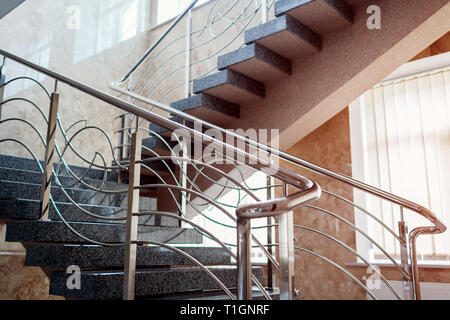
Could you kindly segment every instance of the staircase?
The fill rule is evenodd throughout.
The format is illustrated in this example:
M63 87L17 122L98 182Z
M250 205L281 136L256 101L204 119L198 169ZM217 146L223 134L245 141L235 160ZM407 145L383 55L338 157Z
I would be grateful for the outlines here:
M1 50L0 54L26 67L40 72L55 80L54 90L50 95L44 161L0 155L0 220L7 224L6 241L22 243L26 249L26 266L42 267L50 279L50 294L78 299L206 299L297 298L293 277L295 250L314 255L344 273L372 298L376 298L362 280L353 276L343 267L313 251L294 245L294 230L306 227L292 224L293 210L301 207L324 212L343 221L338 214L320 207L321 186L296 171L319 174L405 209L427 218L433 226L415 228L407 235L405 220L399 221L399 234L391 230L402 247L400 264L386 252L387 257L401 273L404 281L404 298L420 299L420 283L417 264L416 243L418 235L443 233L446 227L432 212L414 203L364 183L307 162L262 143L237 135L238 140L245 142L245 149L234 148L232 169L213 165L190 155L175 156L173 150L178 144L170 139L174 130L183 129L191 138L200 137L204 148L212 138L206 129L213 128L224 134L224 128L236 128L250 119L248 126L272 128L281 115L291 118L289 124L298 119L296 112L267 108L276 97L280 107L298 82L299 61L319 59L331 50L325 44L334 33L343 37L354 32L356 16L362 9L357 0L281 0L273 2L273 19L267 19L271 5L262 0L257 13L262 15L261 23L246 29L240 48L219 55L214 71L192 79L189 70L193 64L189 60L192 48L186 48L186 77L184 98L172 100L169 107L163 102L168 93L155 98L147 87L154 65L149 57L172 30L186 17L197 1L193 1L126 76L110 87L122 95L122 100L46 69ZM84 130L102 130L88 124L88 119L78 119L67 129L60 123L58 81L123 112L119 117L122 121L120 146L115 146L106 133L113 160L107 164L103 154L97 151L91 163L83 158L85 166L68 165L56 141L64 141L64 150L73 148L68 130L85 120ZM237 234L237 243L227 243L216 230L207 230L189 219L188 210L193 210L201 217L231 229ZM267 201L261 201L245 183L247 176L240 171L243 166L253 173L264 173L272 182L258 188L267 190ZM268 218L266 228L271 231L277 226L277 243L262 243L254 236L250 221L256 218ZM222 187L220 195L235 191L244 193L253 202L228 205L221 203L219 196L210 194L209 186ZM248 152L252 148L292 164L294 169L278 168L260 154L256 157ZM267 270L250 262L251 246L258 247L268 259ZM67 284L73 275L66 270L74 265L80 268L81 289L71 289ZM207 205L231 219L225 224L202 214ZM331 240L360 257L357 252L338 239L320 231L308 229ZM356 203L324 189L324 194L357 208ZM201 244L207 238L216 241L220 247L206 247ZM275 272L279 272L279 283L274 286L269 280ZM343 220L357 232L362 232L353 223ZM99 153L104 164L93 164ZM17 139L5 139L0 142L20 143ZM381 245L365 234L366 238L381 249ZM276 199L271 198L276 189L282 196ZM203 124L203 131L196 130L197 123ZM226 142L215 141L221 146L230 147ZM135 82L135 71L143 71ZM14 117L0 122L18 121ZM267 106L258 113L258 105ZM167 117L153 110L165 111ZM52 198L46 199L46 192L50 192ZM395 298L403 298L394 290ZM55 140L55 131L62 140ZM33 157L34 153L22 143ZM48 204L49 212L43 215ZM236 255L230 248L236 247Z
M217 73L193 80L193 96L172 102L170 106L175 109L214 124L234 128L233 122L240 118L241 110L248 104L254 102L262 102L266 96L266 87L276 82L290 77L292 70L292 61L320 53L322 46L322 35L351 27L353 20L352 8L342 0L327 1L323 0L296 1L288 0L274 2L274 19L245 31L245 45L238 49L217 57ZM163 135L168 134L165 129L154 125L150 125L150 131ZM145 90L142 90L142 84L136 83L133 90L145 96ZM174 114L171 120L182 124L183 118Z
M41 267L50 277L50 294L69 298L86 299L117 299L122 297L124 254L124 246L96 246L69 231L61 220L60 214L79 233L89 238L108 243L124 242L126 233L124 222L108 223L85 215L55 186L52 191L52 196L57 205L59 213L52 207L48 220L41 220L40 195L42 175L36 162L31 159L0 155L0 222L7 223L6 242L21 242L26 248L26 266ZM159 299L164 297L189 299L208 298L221 299L227 297L219 292L216 284L188 259L167 249L151 246L139 246L137 257L137 277L136 298ZM178 221L164 217L139 217L139 240L151 240L178 245L184 245L180 249L203 264L210 266L211 271L230 288L236 287L236 272L228 253L222 249L188 245L198 245L202 243L202 236L195 229L178 228ZM101 196L95 192L88 190L79 182L66 190L72 200L91 213L108 218L117 218L126 216L127 196ZM74 265L81 269L81 289L68 289L67 280L72 275L67 273L68 268ZM99 170L90 170L85 182L97 186L102 184L103 172ZM67 173L58 175L59 183L66 185L74 184L76 180ZM155 205L152 199L142 197L140 202L143 210L151 210ZM122 189L128 186L112 181L104 183L108 189ZM261 267L254 267L254 273L261 281L264 275ZM86 168L72 166L71 171L81 174Z

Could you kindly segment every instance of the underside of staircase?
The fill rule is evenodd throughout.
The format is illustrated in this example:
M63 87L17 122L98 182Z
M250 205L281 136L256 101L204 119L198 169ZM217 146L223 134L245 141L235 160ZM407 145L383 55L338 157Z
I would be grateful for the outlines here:
M309 133L341 110L362 93L446 32L449 26L450 7L447 0L431 0L425 5L423 1L407 0L385 0L375 1L384 13L382 30L367 30L367 1L347 0L280 0L275 2L275 19L245 31L245 46L218 58L218 72L193 82L193 96L172 103L171 107L226 128L280 128L281 149L285 149ZM69 202L65 193L56 186L52 188L53 199L58 205L59 213L51 207L48 220L41 220L40 211L41 174L34 160L0 155L0 220L7 224L6 241L22 243L26 249L26 265L44 268L50 279L50 294L79 299L120 299L122 295L124 256L124 247L94 245L68 229L61 217L68 221L74 230L93 240L112 243L125 241L126 230L124 222L108 223L86 215L76 206ZM135 298L142 299L221 299L226 298L212 279L190 261L167 249L150 246L138 246ZM153 216L139 218L139 240L164 242L175 245L208 267L228 288L236 289L236 268L229 254L221 248L207 248L202 246L202 235L193 229L180 227L178 220ZM126 216L127 195L100 195L78 183L65 191L79 206L97 215L113 218ZM143 142L143 157L169 154L169 148L174 144L167 129L151 123L150 130L165 137L165 143L157 137L148 137ZM141 193L140 210L168 210L167 189L159 189ZM158 183L158 175L165 177L170 184L170 170L175 170L173 163L156 161L148 164L151 170L143 169L141 183ZM110 172L106 188L111 189L128 189L126 172ZM66 271L71 264L81 268L81 289L70 290L66 282L70 276ZM103 171L90 170L86 181L93 185L102 183ZM74 179L64 172L59 175L59 183L66 185L74 183ZM262 283L264 276L262 267L254 267L253 272ZM83 173L86 168L72 167L73 172ZM172 114L172 120L181 123L182 119ZM399 15L412 18L398 19ZM187 127L193 127L192 123L186 122Z
M241 48L218 57L217 66L218 72L193 81L193 96L171 103L171 107L227 129L279 129L278 141L280 150L286 150L341 111L361 95L444 34L450 29L450 3L446 0L419 1L413 0L379 0L375 1L357 0L279 0L274 3L275 19L245 31L245 45ZM381 29L370 30L367 26L368 15L367 7L374 4L380 8L382 20ZM150 130L170 141L171 131L155 124L150 124ZM216 186L199 178L198 183L206 194L215 195L218 191ZM169 119L194 129L194 123L174 114ZM144 145L161 144L159 137L151 137L144 140ZM229 172L240 177L241 173ZM167 196L164 191L159 197ZM197 214L192 210L188 215Z

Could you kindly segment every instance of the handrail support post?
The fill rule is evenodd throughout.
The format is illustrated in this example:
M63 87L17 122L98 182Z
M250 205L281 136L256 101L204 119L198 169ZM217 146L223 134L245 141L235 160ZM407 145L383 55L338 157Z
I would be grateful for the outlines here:
M187 98L191 96L190 84L191 70L190 71L191 64L191 43L192 21L192 10L190 9L187 14L186 19L186 46L185 51L186 49L185 62L185 98Z
M4 67L3 65L0 69L0 86L4 85L6 82L6 76L4 72ZM4 102L3 101L4 93L4 86L0 88L0 103ZM2 118L2 111L3 105L0 104L0 121Z
M267 286L269 290L273 290L275 286L275 277L273 273L273 267L272 263L269 258L268 260L267 267L267 278L268 276ZM270 255L273 255L273 249L271 245L272 245L273 241L273 234L272 230L273 228L271 227L273 218L271 217L267 217L267 223L269 227L268 226L267 233L267 242L269 246L268 246L267 250ZM271 200L273 197L273 188L271 187L273 184L273 179L271 176L267 176L266 184L267 186L267 200Z
M401 207L401 221L398 222L399 233L399 237L403 243L400 243L400 251L401 265L405 272L411 274L410 270L408 250L408 242L407 240L408 228L403 218L403 207ZM402 275L402 279L403 297L406 300L412 300L411 281L404 276L406 275Z
M55 149L55 145L57 122L57 118L59 103L59 95L56 91L51 94L49 113L47 131L46 143L44 161L44 171L42 177L41 200L41 220L47 220L48 218L50 205L50 201L52 182L52 172L56 154Z
M238 251L237 260L237 270L238 274L237 281L237 296L238 300L252 300L252 277L251 254L251 223L250 219L237 218L237 232L238 236L237 243L237 253Z
M137 254L138 226L138 217L134 214L139 212L139 190L141 169L141 165L138 163L141 159L142 134L139 132L132 133L131 142L131 156L129 166L129 177L128 202L126 232L125 255L124 277L123 292L123 300L134 300L135 288L136 258Z
M266 23L268 20L268 5L267 0L261 0L261 14L262 12L261 21L262 23Z
M280 300L292 300L294 297L294 277L295 273L294 266L295 261L294 242L293 212L291 211L281 214L279 217L279 225L278 229L279 235L279 252L280 276L279 280L280 294ZM288 192L288 187L286 183L283 183L283 196L287 198Z

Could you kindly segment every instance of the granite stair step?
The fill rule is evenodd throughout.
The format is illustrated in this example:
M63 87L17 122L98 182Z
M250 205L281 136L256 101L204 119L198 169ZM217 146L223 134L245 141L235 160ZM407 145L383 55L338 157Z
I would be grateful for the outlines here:
M0 153L0 167L13 169L35 171L40 172L37 162L33 159L26 158L6 155ZM104 176L104 170L97 169L92 167L88 172L85 177L90 179L103 180ZM85 167L70 165L70 169L78 176L84 174L87 168ZM117 172L109 171L107 173L109 181L117 181ZM62 164L61 164L59 173L63 175L68 175L64 168ZM58 163L54 163L54 169L56 170L58 167ZM43 169L44 165L43 161L39 161ZM88 166L88 164L85 165Z
M189 114L207 122L222 123L240 118L240 105L235 104L208 94L201 93L172 103L171 107Z
M84 204L101 205L121 207L126 206L127 200L127 193L117 194L107 194L101 193L91 190L69 188L65 188L67 195L63 192L62 188L56 186L52 186L51 193L54 201L59 202L70 202L68 196L75 202L79 204ZM40 184L34 184L19 182L15 182L0 180L0 199L23 199L40 200L41 187L42 188Z
M25 170L21 169L7 168L0 167L0 180L15 182L21 182L35 184L42 184L42 173L37 171ZM99 187L103 186L106 190L113 190L122 189L125 185L118 184L117 181L105 181L103 184L103 180L99 180L88 178L83 178L83 182L90 185L95 187ZM59 183L65 186L69 186L72 188L88 189L85 185L80 182L76 184L77 179L72 176L65 175L60 173L58 176ZM53 175L52 184L56 185L56 179Z
M195 80L193 86L193 90L195 94L205 93L230 102L233 103L240 104L251 101L260 100L265 98L265 85L258 81L231 70L227 69L214 74Z
M10 242L37 243L86 244L92 243L82 238L72 232L60 221L40 221L27 221L11 222L7 223L6 234L5 241ZM147 226L140 226L138 239L141 241L154 241L178 244L193 244L202 243L202 235L194 229L171 227ZM94 223L77 222L73 222L69 225L75 230L84 236L92 240L108 243L117 243L125 241L126 231L126 226L122 224Z
M137 270L136 275L135 297L150 298L153 296L187 292L199 292L205 290L219 289L217 283L213 280L203 271L199 268L175 268L169 269ZM97 300L104 299L119 299L122 297L123 285L123 272L119 271L102 272L100 271L81 271L81 288L78 290L69 290L66 284L67 280L70 275L63 271L51 272L50 281L50 294L73 298ZM236 269L233 267L210 267L210 269L227 287L231 288L236 287ZM254 274L261 280L263 276L263 269L256 266L253 270Z
M165 295L160 297L153 297L153 300L206 300L230 300L230 298L220 290L213 290L205 291L207 290L200 292L191 292L180 294ZM267 300L263 294L257 287L253 287L252 292L252 300ZM266 289L266 291L270 297L274 300L279 300L280 296L279 289L275 289L271 290ZM231 290L232 293L236 295L236 290Z
M245 32L245 44L257 43L274 52L288 59L293 59L306 55L318 53L321 49L321 37L307 27L297 21L293 18L287 15L282 16L256 27L250 29Z
M268 49L256 43L253 43L234 51L221 56L218 59L218 69L220 70L229 69L256 80L266 83L291 75L291 62L287 59Z
M99 269L104 268L108 269L121 268L123 269L125 252L123 247L82 246L76 245L67 245L63 246L31 246L27 247L25 265L53 269L65 269L72 265L76 265L82 269ZM137 258L136 266L139 268L168 266L175 265L179 266L184 265L194 265L190 260L177 253L166 248L151 246L138 246L137 251ZM184 252L190 255L203 264L208 265L224 265L231 264L231 257L223 248L201 247L178 247Z
M286 14L292 17L318 34L324 34L347 27L351 26L353 22L353 14L352 9L344 0L280 0L275 3L274 11L276 16L278 17Z

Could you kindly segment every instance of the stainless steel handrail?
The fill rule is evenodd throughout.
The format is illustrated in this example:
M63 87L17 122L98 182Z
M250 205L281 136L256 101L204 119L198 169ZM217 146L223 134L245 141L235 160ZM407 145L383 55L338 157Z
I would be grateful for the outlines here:
M238 148L227 144L202 133L132 104L99 90L47 69L0 49L0 54L10 59L68 85L102 101L112 105L126 112L134 114L142 118L171 130L182 129L202 141L211 142L221 145L225 145L228 151L232 150L234 156L243 156L246 161L254 161L251 167L268 173L273 177L304 191L305 186L309 186L309 180L293 172L280 167L275 168L273 164ZM420 298L418 275L418 268L415 250L415 241L420 234L435 234L444 232L446 227L431 211L415 203L357 180L311 163L279 150L233 133L233 136L255 148L259 148L273 154L281 159L342 182L413 211L428 219L435 226L415 228L410 234L412 274L416 290L415 297ZM283 198L278 201L258 204L256 208L246 207L247 209L261 214L273 212L282 212L283 208L289 208L292 198L288 199ZM223 129L186 114L179 112L184 118L192 118L199 122L223 131ZM153 104L163 109L170 110L171 108L160 103ZM296 194L302 198L302 191ZM301 206L301 201L293 201Z
M323 175L340 181L361 190L411 210L419 214L427 219L436 226L437 230L441 233L446 231L446 226L428 209L418 204L390 193L347 176L322 167L282 151L229 131L210 123L154 100L124 90L115 86L111 86L112 89L126 95L130 96L139 101L144 102L168 112L173 115L179 116L187 120L196 122L206 127L218 130L230 136L246 143L255 148L261 149L281 159Z
M305 189L284 197L276 199L249 204L239 206L236 211L237 220L238 258L238 300L252 300L252 288L250 252L251 244L251 220L258 218L278 216L284 214L319 198L321 194L321 189L319 185L309 179Z
M114 85L120 85L127 81L132 74L143 64L148 57L153 51L165 38L171 31L186 15L196 4L200 0L193 0L183 11L171 24L167 30L156 40L144 54L129 71L122 79L114 83Z

